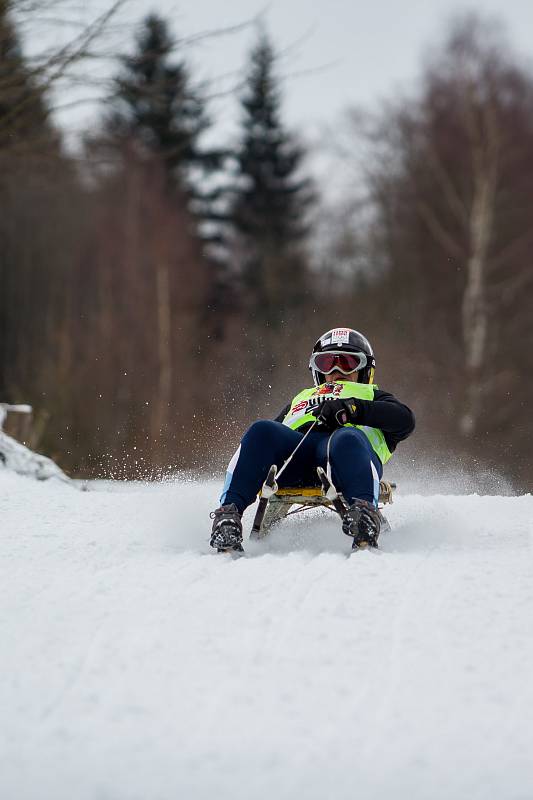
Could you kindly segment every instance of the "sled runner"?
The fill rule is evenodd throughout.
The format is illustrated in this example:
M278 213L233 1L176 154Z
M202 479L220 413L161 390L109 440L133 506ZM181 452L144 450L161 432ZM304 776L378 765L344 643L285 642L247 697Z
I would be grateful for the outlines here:
M309 487L278 488L276 481L276 468L274 464L270 469L261 491L252 529L250 536L250 540L258 540L267 536L273 526L281 521L287 516L313 508L324 507L336 512L342 516L347 506L342 494L338 493L324 471L319 467L317 471L321 485ZM393 491L397 484L381 480L380 484L379 501L379 511L385 504L393 502ZM390 526L386 518L382 516L382 531L386 531Z

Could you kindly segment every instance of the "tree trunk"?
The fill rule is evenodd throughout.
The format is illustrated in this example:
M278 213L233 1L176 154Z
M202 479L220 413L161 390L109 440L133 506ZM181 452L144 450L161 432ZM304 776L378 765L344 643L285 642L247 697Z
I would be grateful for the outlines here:
M164 262L158 262L156 272L157 306L158 346L158 387L155 420L156 435L165 430L168 425L170 407L172 396L172 380L173 376L171 338L171 310L168 265Z
M489 314L486 292L488 255L493 225L498 168L497 159L498 141L496 121L491 106L487 108L484 123L478 124L474 118L473 105L468 99L467 121L473 149L474 191L468 225L470 252L467 262L467 277L462 306L462 319L465 360L466 386L465 406L460 421L460 432L467 437L473 435L479 425L483 379L485 373Z

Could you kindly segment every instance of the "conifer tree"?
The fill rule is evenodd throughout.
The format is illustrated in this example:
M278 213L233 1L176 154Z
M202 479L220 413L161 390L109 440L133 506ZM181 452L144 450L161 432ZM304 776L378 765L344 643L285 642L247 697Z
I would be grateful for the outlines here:
M106 122L106 128L112 142L132 147L138 156L153 158L164 170L168 192L181 204L185 204L191 216L191 237L199 239L203 246L203 257L211 272L212 296L209 307L216 305L216 297L223 297L219 289L225 266L224 233L220 224L220 199L224 192L220 187L219 173L226 151L204 148L201 143L201 136L211 125L202 93L195 87L188 65L184 59L176 59L177 45L165 20L159 16L152 14L145 18L136 40L136 47L133 55L121 58L122 72L115 80L115 93L109 100L114 107ZM218 330L221 322L212 315L211 323Z
M246 85L241 101L243 134L237 157L237 186L231 213L231 220L236 231L244 281L256 311L274 323L276 310L294 306L304 292L305 268L302 246L307 232L305 221L306 212L312 199L310 180L299 176L304 153L284 127L281 117L281 96L275 72L275 53L267 35L262 31L256 45L252 51Z
M136 43L136 52L131 56L121 57L123 72L115 81L115 92L110 101L117 106L107 120L107 131L118 138L134 140L145 152L162 159L170 186L196 194L191 177L191 169L198 168L208 172L217 167L220 159L219 154L201 149L199 142L200 137L210 124L203 99L192 83L188 67L184 60L173 62L176 46L166 22L159 16L152 14L145 19Z

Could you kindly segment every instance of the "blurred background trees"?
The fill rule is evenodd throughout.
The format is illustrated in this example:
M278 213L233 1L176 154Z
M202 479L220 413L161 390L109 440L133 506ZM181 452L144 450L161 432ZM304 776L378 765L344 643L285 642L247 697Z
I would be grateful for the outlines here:
M279 82L275 74L276 59L273 47L263 30L251 54L245 89L241 95L242 135L235 155L237 164L235 193L230 208L230 218L235 231L232 262L241 272L249 309L258 325L277 328L292 310L304 304L309 278L303 245L308 228L307 210L312 201L311 181L300 172L304 151L283 126Z
M449 451L475 465L495 465L525 487L533 478L528 446L531 343L533 176L533 76L510 51L494 26L473 15L457 18L423 70L418 91L372 110L352 110L343 133L345 153L341 169L353 171L352 189L334 205L321 198L321 186L311 181L302 140L283 120L282 77L275 46L263 28L258 30L235 102L241 109L240 133L226 141L217 136L207 98L186 51L167 20L151 13L138 29L129 54L120 56L100 120L87 137L82 160L67 153L51 120L50 79L84 54L105 23L102 16L55 55L62 68L53 73L48 62L36 65L25 58L17 30L14 0L0 0L0 396L5 402L32 402L37 412L31 441L75 474L141 476L179 468L219 468L246 424L262 414L275 416L290 394L310 381L305 362L313 341L327 327L346 324L365 330L378 355L377 382L401 395L418 412L418 433L410 454Z
M353 136L363 136L370 146L364 171L372 220L365 233L369 274L373 263L386 266L371 291L386 323L385 338L395 337L394 363L408 368L391 367L394 379L411 386L415 382L425 389L416 391L419 420L429 442L442 440L477 459L510 464L514 474L529 475L528 414L521 415L519 397L528 397L531 390L531 360L526 354L531 337L530 307L533 285L528 259L533 242L532 217L533 147L533 84L531 75L516 63L494 26L470 14L455 20L443 45L426 67L419 96L394 102L372 117L357 117Z
M28 396L36 399L43 415L49 410L48 393L55 385L70 345L65 333L73 302L69 290L72 285L71 252L80 230L81 208L74 207L82 198L73 163L62 152L59 133L52 126L46 91L68 56L66 51L55 56L55 73L48 59L37 66L26 62L12 15L12 2L0 0L0 392L3 397ZM62 401L68 397L72 381L68 377ZM60 402L53 413L63 413L66 403ZM53 403L58 398L52 390Z

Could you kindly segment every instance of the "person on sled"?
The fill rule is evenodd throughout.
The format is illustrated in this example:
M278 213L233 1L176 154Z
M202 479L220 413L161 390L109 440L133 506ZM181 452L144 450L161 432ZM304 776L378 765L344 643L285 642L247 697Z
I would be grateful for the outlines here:
M330 468L332 483L349 504L342 521L342 531L353 538L353 546L376 546L380 531L380 515L377 509L380 481L385 463L389 460L397 445L413 432L415 425L413 412L390 393L380 389L374 384L375 360L373 350L365 336L351 328L335 328L324 333L314 345L309 363L315 386L303 390L282 410L275 420L257 420L246 432L228 467L219 507L211 515L213 521L210 545L219 550L242 550L242 513L255 501L272 463L279 468L302 442L279 480L279 487L317 486L317 467Z

